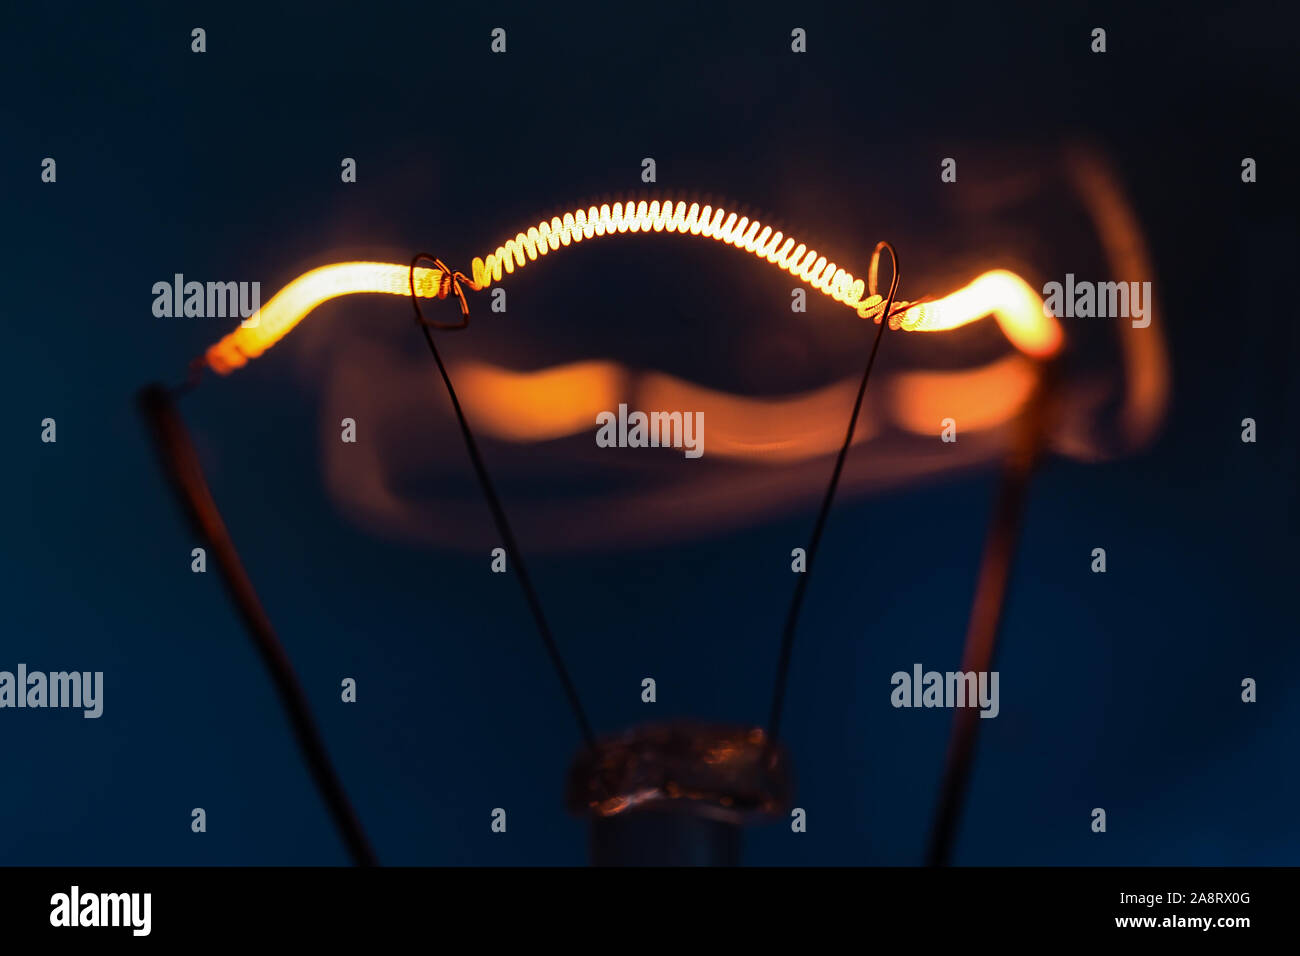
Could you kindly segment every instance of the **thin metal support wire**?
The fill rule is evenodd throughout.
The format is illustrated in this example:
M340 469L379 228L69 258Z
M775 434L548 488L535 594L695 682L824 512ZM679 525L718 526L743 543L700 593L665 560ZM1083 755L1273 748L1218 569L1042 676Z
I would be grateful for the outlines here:
M538 631L587 746L594 750L596 740L577 691L546 618L523 556L503 507L491 481L485 464L433 337L432 329L453 330L468 328L469 310L460 284L470 282L461 272L452 273L438 258L422 253L413 258L410 265L410 283L415 316L435 361L446 389L480 485L523 592ZM440 323L426 320L421 310L414 283L414 269L421 259L432 260L442 273L438 298L444 298L453 291L458 298L463 319L457 323Z
M138 394L140 408L151 430L166 473L193 528L211 548L224 583L269 674L315 784L355 865L378 866L377 858L331 760L287 652L275 632L237 552L204 477L202 467L174 400L197 384L196 366L192 366L190 380L177 387L148 386Z
M889 322L900 275L897 254L891 243L881 241L873 250L868 279L869 293L876 295L880 251L889 250L893 271L888 295L879 319L879 325L859 387L844 439L815 523L807 550L805 570L798 576L786 619L780 650L767 734L768 744L774 744L779 734L794 642L801 609L817 553L859 417L867 386L885 329Z
M999 633L1005 610L1031 478L1042 453L1045 420L1054 373L1052 366L1041 366L1036 386L1015 425L1012 444L1004 462L971 607L961 668L962 672L988 673L993 669ZM980 720L980 709L968 706L955 708L937 804L928 843L926 861L931 867L949 864L972 770Z

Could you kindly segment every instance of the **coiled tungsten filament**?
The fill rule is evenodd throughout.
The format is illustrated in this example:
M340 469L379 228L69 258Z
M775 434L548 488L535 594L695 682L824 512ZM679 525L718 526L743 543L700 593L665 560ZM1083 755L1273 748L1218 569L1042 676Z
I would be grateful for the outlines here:
M868 320L881 321L886 304L880 295L865 295L866 283L805 244L753 219L704 204L654 200L592 206L543 221L499 245L487 258L473 258L468 289L479 291L552 252L594 238L630 233L665 233L714 239L776 266ZM357 293L380 293L435 298L445 297L449 286L440 270L380 262L342 262L318 267L292 280L246 321L207 350L204 361L223 375L267 351L318 305L339 296ZM1010 341L1025 354L1045 358L1058 352L1063 337L1056 319L1043 311L1041 298L1022 278L1007 270L993 270L945 298L921 302L896 301L889 314L890 326L908 332L945 332L992 314Z
M884 306L880 295L862 299L866 284L809 247L755 220L699 203L643 201L635 203L594 206L542 222L502 244L485 259L474 258L471 271L477 288L484 288L524 265L562 247L591 238L624 233L665 232L709 238L728 244L772 263L836 301L858 309L864 319Z

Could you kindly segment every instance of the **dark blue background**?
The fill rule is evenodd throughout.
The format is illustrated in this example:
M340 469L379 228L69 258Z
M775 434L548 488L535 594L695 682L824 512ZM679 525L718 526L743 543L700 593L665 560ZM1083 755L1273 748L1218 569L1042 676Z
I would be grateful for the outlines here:
M212 320L155 320L150 285L177 272L211 278L261 277L267 295L305 267L349 255L431 248L459 264L512 228L592 197L636 187L641 156L656 156L661 187L718 191L778 212L810 237L861 250L897 223L872 220L872 194L933 183L935 154L899 151L907 140L1052 143L1080 137L1102 144L1123 173L1154 251L1173 365L1173 402L1160 438L1141 454L1098 466L1053 460L1035 483L1001 648L1002 716L984 724L957 863L1285 864L1300 860L1296 579L1295 186L1296 51L1292 26L1261 8L1077 11L980 4L957 10L862 4L852 14L798 5L573 12L313 4L296 12L168 3L147 11L60 8L5 16L3 520L0 668L104 670L105 716L92 722L71 711L0 711L0 863L343 863L345 859L259 664L214 576L189 573L191 539L163 485L131 401L140 384L171 379L220 331ZM313 702L334 758L385 863L582 863L585 825L562 810L563 773L578 741L513 583L487 574L482 554L404 546L361 531L329 501L319 471L318 397L274 353L237 377L202 389L184 405L219 502ZM807 600L786 722L809 832L774 825L751 834L751 863L918 863L952 714L890 708L887 675L916 661L945 670L957 661L994 483L991 471L839 502ZM793 545L807 537L810 509L684 544L534 558L533 571L599 731L644 720L639 679L658 678L656 714L757 721L765 716ZM605 355L695 378L719 353L681 355L681 335L710 321L692 310L699 259L649 246L646 259L601 253L597 281L561 260L510 315L549 328L547 362ZM1245 188L1237 174L1242 155L1259 159L1260 183ZM339 185L339 157L359 158L359 183ZM510 54L490 57L488 32L508 28ZM788 54L791 27L810 31L807 57ZM1108 28L1110 53L1086 52L1092 26ZM749 272L719 255L706 261L736 283ZM1087 574L1087 554L1105 545L1110 573ZM359 704L338 703L341 677L359 679ZM853 355L798 387L852 373ZM1259 444L1238 441L1243 416L1259 419ZM489 832L490 809L510 811L508 835ZM494 353L482 340L447 345L449 354ZM1239 702L1241 677L1259 680L1259 703ZM58 159L58 184L38 182L42 157ZM58 444L38 442L43 417L58 419ZM191 27L207 29L208 53L189 53ZM1104 837L1088 830L1093 806L1110 813ZM208 833L191 834L189 810L207 809ZM446 451L469 480L462 448Z

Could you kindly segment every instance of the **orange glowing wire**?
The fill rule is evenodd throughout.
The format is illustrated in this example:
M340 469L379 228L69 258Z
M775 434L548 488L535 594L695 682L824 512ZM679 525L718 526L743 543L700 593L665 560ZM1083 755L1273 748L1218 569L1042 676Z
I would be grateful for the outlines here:
M591 238L625 233L662 232L711 238L759 257L840 303L854 309L860 317L879 321L885 304L879 295L866 295L866 283L794 239L746 217L707 205L655 201L595 206L544 221L506 241L485 258L473 259L471 288L478 291L551 252ZM205 361L212 369L224 375L265 352L316 307L333 298L353 293L411 294L409 266L378 262L346 262L321 266L294 279L235 330L207 350ZM982 274L965 287L944 298L926 302L897 302L890 324L905 331L930 332L952 330L991 314L1009 340L1023 353L1042 359L1058 352L1063 336L1056 318L1044 312L1041 298L1021 277L1002 269ZM414 290L420 298L442 297L447 293L439 268L415 268Z

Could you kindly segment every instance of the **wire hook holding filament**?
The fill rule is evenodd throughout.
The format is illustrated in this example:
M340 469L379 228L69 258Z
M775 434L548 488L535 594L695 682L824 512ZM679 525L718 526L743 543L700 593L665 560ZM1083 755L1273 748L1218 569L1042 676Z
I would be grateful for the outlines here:
M467 328L470 314L468 304L462 288L462 282L472 289L478 288L471 278L458 271L453 272L441 259L427 253L419 253L411 260L408 276L410 291L417 324L427 328L442 330L458 330ZM458 300L462 315L461 321L453 323L440 322L427 319L423 316L415 285L415 268L421 260L431 261L439 271L437 298L444 299L453 291Z
M879 241L873 251L869 266L868 277L868 290L870 295L878 295L878 275L881 250L887 249L890 254L893 273L889 291L882 314L888 314L895 297L899 280L898 263L895 248L887 241Z

